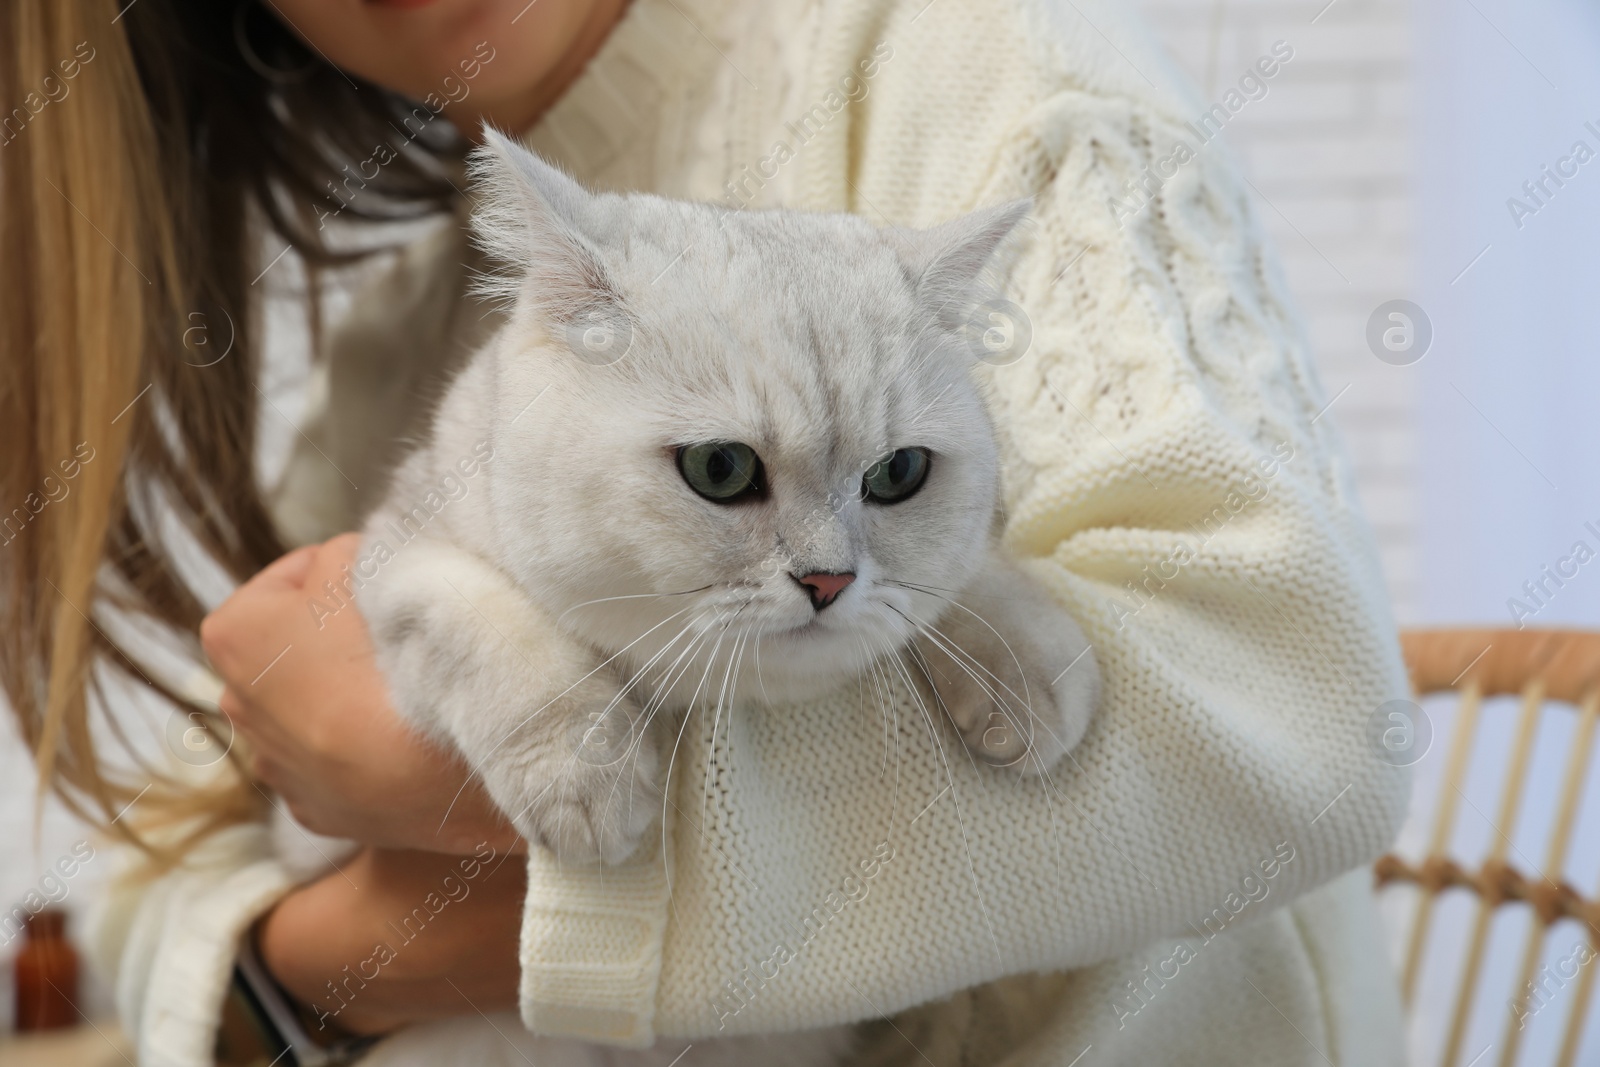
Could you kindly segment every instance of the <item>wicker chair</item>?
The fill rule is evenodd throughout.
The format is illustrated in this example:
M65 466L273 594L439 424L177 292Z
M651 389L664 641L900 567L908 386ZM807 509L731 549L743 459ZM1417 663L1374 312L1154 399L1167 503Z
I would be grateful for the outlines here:
M1600 952L1600 900L1567 884L1563 875L1582 790L1590 771L1592 742L1600 711L1600 633L1571 631L1439 630L1405 633L1404 651L1417 696L1452 690L1459 693L1459 715L1449 743L1426 855L1414 863L1390 853L1374 866L1379 887L1408 883L1420 890L1402 966L1402 991L1408 1005L1414 999L1426 946L1439 925L1433 922L1435 903L1444 891L1460 887L1477 895L1476 908L1440 1063L1448 1067L1458 1065L1485 959L1491 923L1500 906L1524 901L1533 911L1515 990L1524 1013L1549 928L1567 918L1587 926L1590 945ZM1485 698L1507 694L1521 695L1521 702L1498 806L1495 832L1481 865L1469 870L1449 854L1461 793ZM1535 736L1548 701L1574 706L1578 719L1547 838L1543 871L1522 870L1508 860L1509 839L1523 801ZM1587 1023L1593 986L1600 963L1583 966L1571 999L1557 1064L1573 1064ZM1509 1012L1502 1038L1494 1044L1502 1067L1515 1064L1522 1032Z

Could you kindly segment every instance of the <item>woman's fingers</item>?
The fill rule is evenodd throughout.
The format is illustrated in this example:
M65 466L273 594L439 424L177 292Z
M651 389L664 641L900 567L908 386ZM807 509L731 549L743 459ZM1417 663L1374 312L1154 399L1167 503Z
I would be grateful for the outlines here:
M289 552L256 574L245 584L266 587L273 586L299 588L304 584L305 575L321 546L317 545L307 545Z
M334 568L353 561L360 544L362 535L356 532L348 532L336 536L316 547L318 566L331 564Z
M470 770L455 752L420 734L392 707L365 623L353 601L351 568L361 540L351 533L287 556L242 587L206 621L201 638L226 686L220 704L247 743L253 776L281 796L304 826L369 843L451 852L468 851L487 840L502 850L520 845L513 828L472 778Z
M320 670L339 655L367 647L364 629L350 603L349 583L344 568L353 557L360 539L358 534L346 534L319 545L306 546L277 560L243 585L201 623L201 645L225 683L247 702L261 700L266 692L283 689L297 668L290 660L307 660L302 669ZM328 622L340 622L330 635Z
M353 584L345 570L354 560L360 541L360 534L348 533L331 539L315 547L310 561L305 570L302 586L306 595L328 598L326 583L332 582L335 593L342 599L346 598Z
M304 583L300 593L306 620L320 637L331 631L338 637L357 639L363 644L367 643L364 624L354 606L355 579L350 572L361 539L359 534L349 533L331 539L318 546L304 576Z
M203 650L226 682L241 691L256 684L285 646L282 633L289 611L306 598L301 586L309 574L319 546L309 546L286 555L240 586L227 600L202 621L199 633Z

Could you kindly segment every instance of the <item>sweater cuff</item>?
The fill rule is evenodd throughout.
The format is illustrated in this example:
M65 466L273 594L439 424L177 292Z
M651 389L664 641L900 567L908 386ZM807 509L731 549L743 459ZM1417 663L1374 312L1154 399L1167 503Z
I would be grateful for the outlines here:
M174 893L164 902L161 940L145 976L123 974L124 981L144 979L148 983L137 1033L141 1062L198 1066L213 1063L215 1036L240 941L248 927L292 887L293 880L278 862L267 860L238 869L214 881L202 878Z
M663 858L662 833L651 833L635 856L619 866L574 868L562 865L546 848L529 848L528 885L521 934L520 1008L525 1027L535 1033L624 1047L644 1048L654 1043L653 1027L671 886Z

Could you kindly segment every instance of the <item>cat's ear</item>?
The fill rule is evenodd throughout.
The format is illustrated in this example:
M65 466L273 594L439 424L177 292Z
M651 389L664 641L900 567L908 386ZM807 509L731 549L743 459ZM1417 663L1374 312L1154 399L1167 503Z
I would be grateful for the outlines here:
M902 261L915 282L918 301L940 326L955 330L962 325L983 272L1007 238L1013 233L1032 208L1032 199L1021 199L974 212L926 230L894 230L894 240Z
M483 144L469 156L469 173L479 198L472 222L476 242L500 264L500 270L477 285L483 295L507 300L530 299L549 320L562 325L593 316L595 312L622 306L620 295L608 276L597 244L585 232L598 217L597 198L560 170L514 140L485 125Z

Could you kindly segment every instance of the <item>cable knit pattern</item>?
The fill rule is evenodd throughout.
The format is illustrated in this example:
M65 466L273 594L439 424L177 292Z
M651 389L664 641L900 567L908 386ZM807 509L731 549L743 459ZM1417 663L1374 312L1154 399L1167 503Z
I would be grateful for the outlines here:
M861 1064L1069 1065L1092 1043L1095 1064L1398 1064L1398 1019L1362 871L1395 833L1406 801L1406 776L1373 758L1363 736L1368 715L1407 687L1368 531L1355 511L1348 467L1319 412L1323 399L1280 275L1265 251L1247 188L1220 144L1205 145L1135 217L1119 221L1110 203L1178 140L1203 106L1113 0L635 0L598 57L526 140L590 185L720 201L857 212L883 224L927 225L1004 198L1034 196L1035 217L1007 266L1007 294L1030 319L1032 346L1014 365L980 368L1001 441L1008 540L1089 633L1105 679L1104 704L1083 743L1047 783L977 767L903 677L890 690L870 681L807 707L740 707L716 729L701 715L688 720L670 782L667 824L650 854L619 870L566 869L534 854L522 937L524 1022L542 1031L620 1044L807 1028L910 1010L862 1051ZM335 347L335 358L380 366L379 353L411 366L451 347L476 315L404 310L426 263L409 262L363 299L371 313ZM301 447L291 464L279 506L305 538L335 533L348 502L330 500L317 449ZM319 428L339 421L344 441L361 441L361 383L335 376L327 410L307 435L363 485L374 449L349 454ZM179 996L207 1004L212 991L150 989L142 1019ZM163 930L122 966L125 982L178 934ZM829 97L849 74L867 89L857 100ZM1195 958L1166 976L1178 945ZM801 144L793 123L820 114ZM779 139L793 156L771 163Z

